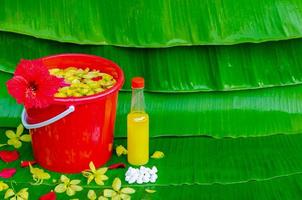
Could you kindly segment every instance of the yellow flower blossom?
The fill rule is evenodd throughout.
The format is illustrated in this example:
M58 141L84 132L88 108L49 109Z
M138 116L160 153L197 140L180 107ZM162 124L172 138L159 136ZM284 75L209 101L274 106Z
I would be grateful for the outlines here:
M122 184L121 185L121 180L119 178L115 178L112 184L113 191L112 189L104 189L103 193L104 197L108 197L112 199L113 200L130 200L131 198L130 194L136 193L134 189L129 187L123 188L121 188Z
M51 177L46 171L45 173L43 169L36 168L32 167L29 163L30 170L30 174L31 172L34 181L36 181L35 184L42 184L44 179L45 180L52 178Z
M71 180L67 177L65 175L61 175L60 180L61 183L56 186L55 188L55 192L60 193L64 193L65 191L68 196L72 196L76 194L76 192L84 190L83 189L82 187L78 185L81 181L79 180Z
M151 157L152 158L156 159L160 159L164 157L165 156L163 152L159 151L155 151Z
M104 181L108 180L108 177L104 174L107 172L108 168L104 167L102 168L96 169L94 164L92 163L94 162L90 162L89 165L90 170L86 170L82 172L83 176L87 178L87 183L88 185L91 181L95 180L96 184L100 185L104 185Z
M23 134L24 128L22 124L21 124L17 127L16 132L15 134L15 132L11 130L7 130L5 133L8 138L9 138L7 144L10 145L14 146L16 148L20 148L22 145L22 141L25 142L30 142L31 140L31 136L28 134L21 135Z
M127 155L127 150L124 146L120 145L116 147L116 153L118 157L122 155Z
M0 181L0 192L5 190L9 188L7 184L2 181Z
M103 196L101 196L97 198L97 196L94 190L89 190L87 196L89 200L97 200L95 199L102 200L107 200L109 199Z
M91 200L96 200L97 198L97 196L94 190L89 190L87 196L88 199Z
M28 200L29 194L27 190L28 190L28 188L24 188L19 191L20 192L14 193L16 192L12 189L8 189L5 194L4 199L9 199L10 197L10 200Z

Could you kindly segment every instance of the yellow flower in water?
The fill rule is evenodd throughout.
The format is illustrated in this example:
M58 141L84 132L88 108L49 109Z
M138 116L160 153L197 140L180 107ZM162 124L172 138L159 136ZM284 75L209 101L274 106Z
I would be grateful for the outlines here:
M20 148L22 145L22 141L25 142L30 142L31 140L31 136L28 134L21 135L23 134L24 128L22 124L21 124L17 127L16 134L15 132L11 130L7 130L5 133L6 135L9 139L7 143L9 145L11 145L15 147L16 148Z
M130 200L131 198L130 194L136 193L134 192L136 191L132 188L127 187L125 188L121 188L121 180L119 178L115 178L112 184L113 191L112 189L105 189L103 192L104 197L108 197L114 200Z
M34 181L36 181L35 184L42 184L44 179L45 180L52 178L51 177L51 176L42 169L32 167L29 163L30 170L30 174L31 172Z
M104 167L102 168L96 169L94 164L92 163L94 162L90 162L89 165L90 169L82 172L83 176L87 178L87 184L88 184L93 180L95 180L96 184L100 185L104 185L104 181L108 180L108 177L104 174L107 172L108 168Z
M60 180L62 182L55 187L55 192L60 193L64 193L65 191L68 196L72 196L76 194L76 192L84 190L83 189L82 187L78 185L81 181L79 180L71 180L67 177L65 175L61 175Z
M122 155L127 155L127 150L124 146L120 145L116 147L116 153L118 156L118 157Z
M2 181L0 181L0 192L9 188L7 184Z
M159 151L155 151L151 157L152 158L156 159L160 159L164 157L165 156L163 152Z
M28 200L29 194L27 190L28 190L28 188L24 188L19 191L20 192L14 193L16 192L12 189L8 189L5 194L4 199L9 199L10 197L10 200Z

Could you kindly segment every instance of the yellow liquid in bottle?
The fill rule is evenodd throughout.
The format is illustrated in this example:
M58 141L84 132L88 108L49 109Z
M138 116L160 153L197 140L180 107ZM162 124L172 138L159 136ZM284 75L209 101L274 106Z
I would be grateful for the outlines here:
M128 162L133 165L143 165L149 162L149 117L147 113L141 112L132 112L128 114L127 119L127 138Z

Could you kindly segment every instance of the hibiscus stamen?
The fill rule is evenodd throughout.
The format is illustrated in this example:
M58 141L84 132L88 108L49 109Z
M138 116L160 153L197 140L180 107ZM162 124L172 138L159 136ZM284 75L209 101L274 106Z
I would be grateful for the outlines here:
M38 90L38 86L37 83L36 83L33 81L32 80L29 84L29 89L30 89L34 92L36 92Z

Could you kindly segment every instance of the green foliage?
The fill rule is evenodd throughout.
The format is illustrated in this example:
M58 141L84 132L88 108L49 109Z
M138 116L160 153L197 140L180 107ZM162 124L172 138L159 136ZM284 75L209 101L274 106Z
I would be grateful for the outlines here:
M96 0L82 1L70 0L66 1L58 0L47 0L41 1L29 0L25 1L21 0L14 1L8 0L2 0L0 10L0 30L20 33L46 39L83 44L114 45L136 47L164 47L181 45L228 44L233 44L247 42L259 42L302 37L302 2L298 0L285 1L281 0L242 0L238 1L230 0L219 1L205 0L202 3L198 0L156 0L146 1L134 0L128 1Z
M221 91L240 90L298 84L302 84L302 55L302 39L291 40L256 44L245 44L226 46L203 46L179 47L156 49L144 49L107 46L69 44L39 39L18 34L0 32L0 71L13 73L16 65L21 58L30 59L38 58L49 55L72 52L79 53L85 53L98 55L112 60L119 64L124 71L126 80L123 90L131 91L130 79L135 76L143 76L146 80L146 90L154 92L186 92L209 91Z

